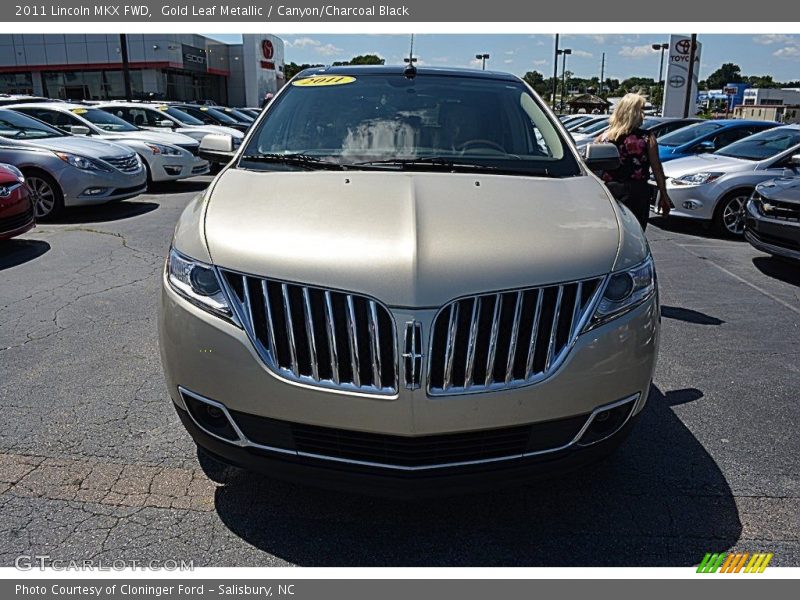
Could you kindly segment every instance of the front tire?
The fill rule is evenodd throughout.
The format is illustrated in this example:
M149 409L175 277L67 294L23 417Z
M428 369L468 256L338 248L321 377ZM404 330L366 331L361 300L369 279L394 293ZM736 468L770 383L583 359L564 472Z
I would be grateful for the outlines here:
M744 234L746 206L751 194L749 190L739 190L727 194L719 203L715 211L714 220L714 226L717 232L729 236L741 238Z
M62 214L64 209L64 197L63 192L57 182L49 175L38 170L25 172L26 182L31 191L31 196L34 203L34 210L36 221L44 221L56 218Z

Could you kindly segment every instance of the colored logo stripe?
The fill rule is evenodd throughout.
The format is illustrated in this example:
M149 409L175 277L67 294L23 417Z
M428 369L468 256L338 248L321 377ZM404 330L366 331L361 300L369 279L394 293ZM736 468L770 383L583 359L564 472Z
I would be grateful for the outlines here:
M773 557L773 553L758 553L751 555L748 553L706 553L698 567L696 572L703 573L739 573L744 567L744 573L763 573Z

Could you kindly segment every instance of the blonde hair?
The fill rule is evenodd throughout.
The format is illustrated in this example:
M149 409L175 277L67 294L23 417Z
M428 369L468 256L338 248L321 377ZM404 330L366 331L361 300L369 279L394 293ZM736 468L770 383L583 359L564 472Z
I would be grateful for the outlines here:
M635 93L627 93L616 106L609 120L609 127L604 136L605 140L614 141L629 134L642 125L645 103L645 98L639 94Z

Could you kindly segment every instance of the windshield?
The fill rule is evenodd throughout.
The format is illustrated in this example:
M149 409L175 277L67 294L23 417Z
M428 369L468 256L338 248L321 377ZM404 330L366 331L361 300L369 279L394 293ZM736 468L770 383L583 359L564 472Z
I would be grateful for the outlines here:
M236 109L226 108L228 109L224 109L224 113L229 116L235 119L239 122L248 124L253 122L254 118L250 115L243 111Z
M138 128L118 117L103 110L92 108L77 108L71 110L71 112L92 123L100 129L110 132L131 132L138 131Z
M270 168L269 164L247 159L259 155L303 155L353 167L357 163L426 160L431 169L445 161L489 169L498 168L530 173L546 171L548 175L561 176L580 174L579 166L541 107L522 82L470 77L420 74L413 79L397 74L370 73L356 76L318 76L296 80L275 99L246 147L242 161L249 168Z
M800 145L800 129L794 128L777 128L755 134L737 141L714 153L718 155L756 161L767 159L791 148Z
M658 144L665 146L679 146L691 142L711 133L723 127L723 125L715 122L702 122L693 124L657 138Z
M603 130L609 127L609 120L605 119L594 123L584 128L580 128L574 132L576 133L583 134L592 134Z
M11 110L4 109L0 109L0 137L19 139L39 139L53 137L64 137L66 134L42 122Z
M186 106L181 106L180 110L198 119L202 119L205 114L214 121L227 125L239 123L238 121L232 117L217 109L204 106L200 107Z
M162 112L172 117L183 124L188 125L203 125L203 122L181 110L173 107L166 107L158 109Z

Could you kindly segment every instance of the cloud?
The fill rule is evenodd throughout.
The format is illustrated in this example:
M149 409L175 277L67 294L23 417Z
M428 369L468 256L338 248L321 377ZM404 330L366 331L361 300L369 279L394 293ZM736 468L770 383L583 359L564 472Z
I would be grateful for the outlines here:
M542 66L546 64L548 64L549 61L545 59L540 59L542 60L533 60L532 63L533 65L538 66Z
M647 57L651 57L655 55L655 51L653 50L651 45L641 45L639 46L623 46L620 50L618 54L623 57L630 58L639 59Z
M773 56L784 59L800 59L800 47L796 46L787 46L773 52Z
M514 62L514 60L512 59L504 59L504 64L510 64Z
M450 61L450 57L446 56L441 56L437 57L434 57L430 60L434 63L447 63Z
M572 52L572 56L586 58L590 58L594 55L593 54L589 52L581 50L573 50Z
M334 45L329 43L322 45L314 47L314 51L324 56L330 56L335 55L343 51Z
M505 55L513 56L515 54L515 50L509 50L504 52Z
M779 34L765 34L763 35L758 35L753 37L753 41L758 44L764 45L781 44L798 44L800 40L791 35Z
M285 46L292 48L296 48L317 47L321 45L320 41L307 37L302 37L304 38L299 38L292 41L285 41Z

